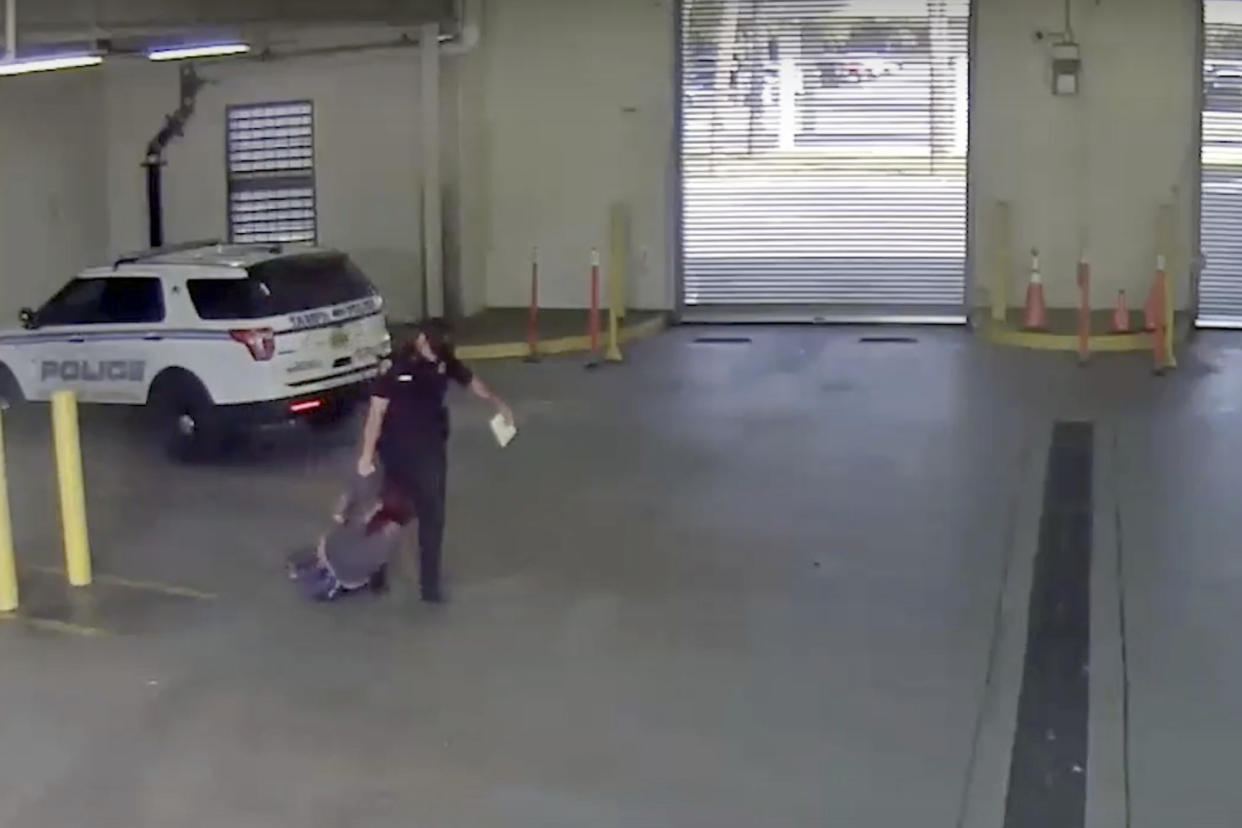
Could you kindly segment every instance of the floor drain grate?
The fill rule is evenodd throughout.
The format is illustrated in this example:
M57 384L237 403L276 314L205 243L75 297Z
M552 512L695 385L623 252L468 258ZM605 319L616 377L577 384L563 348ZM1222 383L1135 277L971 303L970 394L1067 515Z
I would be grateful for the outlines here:
M751 337L735 336L701 336L694 339L694 343L711 344L747 344L752 342Z

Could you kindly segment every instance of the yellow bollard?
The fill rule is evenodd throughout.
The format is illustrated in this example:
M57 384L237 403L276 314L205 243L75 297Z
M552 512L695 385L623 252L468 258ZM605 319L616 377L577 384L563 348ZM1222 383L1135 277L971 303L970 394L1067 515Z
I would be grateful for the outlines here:
M619 323L618 314L614 304L610 309L609 314L609 341L605 354L605 358L611 362L619 362L623 361L623 356L619 346Z
M0 420L0 613L14 612L19 606L19 595L11 523L11 516L7 486L7 474L4 449L3 426Z
M92 575L88 536L85 498L76 395L71 390L56 391L52 396L53 432L61 502L61 512L68 579L72 586L81 587L91 585Z
M1012 269L1010 256L1011 214L1009 202L998 201L995 206L994 244L996 257L993 274L991 296L991 315L994 323L1003 324L1007 321L1009 285L1012 275Z
M610 233L610 256L608 280L609 284L609 340L605 356L608 361L619 362L624 359L619 344L620 330L620 321L624 315L628 258L628 216L622 203L614 203L611 210Z
M1163 253L1167 262L1163 301L1164 306L1163 333L1165 337L1164 352L1168 368L1177 368L1177 362L1174 349L1175 329L1174 279L1182 267L1177 235L1175 208L1173 204L1161 204L1158 209L1156 230L1157 236L1158 253Z
M1183 272L1183 257L1178 235L1175 205L1179 202L1174 188L1174 203L1167 206L1164 221L1167 227L1167 242L1171 258L1176 263L1170 270L1166 284L1165 309L1167 314L1165 327L1167 339L1166 350L1170 368L1176 368L1178 364L1175 353L1175 281L1178 273Z

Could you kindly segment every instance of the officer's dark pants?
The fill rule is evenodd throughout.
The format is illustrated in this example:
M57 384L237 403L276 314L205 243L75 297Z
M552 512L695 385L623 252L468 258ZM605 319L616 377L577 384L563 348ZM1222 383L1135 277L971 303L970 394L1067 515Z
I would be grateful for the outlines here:
M438 594L441 586L441 551L445 519L446 498L447 450L446 441L438 444L385 453L381 449L381 461L385 473L409 498L414 508L418 527L420 583L424 596Z

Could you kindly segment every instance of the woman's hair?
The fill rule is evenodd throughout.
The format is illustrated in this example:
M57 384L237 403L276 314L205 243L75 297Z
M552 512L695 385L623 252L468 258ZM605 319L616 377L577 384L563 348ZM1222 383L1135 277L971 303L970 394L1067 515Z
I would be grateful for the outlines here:
M452 330L449 321L439 317L433 317L424 320L415 327L413 331L401 338L397 351L398 356L405 358L412 358L420 356L416 346L420 335L425 337L432 353L438 361L446 361L456 355L452 340Z
M447 349L452 349L452 329L450 323L442 317L430 317L418 325L418 332L425 336L433 351L439 354Z

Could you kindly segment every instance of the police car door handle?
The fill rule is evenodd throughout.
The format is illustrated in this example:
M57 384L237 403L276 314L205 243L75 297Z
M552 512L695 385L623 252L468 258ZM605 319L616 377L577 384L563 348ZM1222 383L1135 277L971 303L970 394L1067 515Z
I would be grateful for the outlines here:
M147 333L143 338L144 340L149 341L161 341L163 338L161 334L155 333Z
M73 344L77 344L84 343L85 341L84 337L71 337L68 341Z

